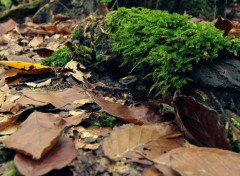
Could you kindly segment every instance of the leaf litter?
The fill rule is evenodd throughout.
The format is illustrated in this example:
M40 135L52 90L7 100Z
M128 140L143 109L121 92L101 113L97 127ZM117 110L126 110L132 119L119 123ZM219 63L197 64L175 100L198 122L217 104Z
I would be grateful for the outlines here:
M71 20L59 21L52 24L36 24L29 22L19 26L12 19L7 22L0 24L0 53L3 59L0 64L7 66L1 70L0 91L1 108L0 121L0 137L6 147L15 150L14 162L20 172L25 175L43 175L54 169L61 169L69 164L76 175L112 174L147 175L215 175L233 175L239 172L239 154L217 148L230 150L230 145L222 129L218 124L220 117L216 111L198 102L191 97L176 95L173 99L169 98L165 101L159 100L155 102L135 102L127 96L118 97L126 90L124 88L97 80L91 79L92 73L87 71L86 67L79 62L71 61L67 64L65 70L43 66L37 63L44 57L49 56L57 49L63 46L76 25L79 21ZM86 126L86 121L90 118L96 118L95 114L104 112L122 121L121 126L99 128ZM219 18L216 24L229 35L237 35L238 28L232 24ZM91 24L91 16L88 20L83 34L88 36L87 29ZM120 94L99 91L99 87L113 92L117 92ZM165 113L165 107L172 110L171 114ZM25 121L17 119L23 114ZM33 112L27 115L30 106ZM189 141L198 146L188 145ZM59 80L69 83L63 85ZM66 113L63 118L59 112ZM78 80L73 83L69 80ZM42 75L43 79L37 81ZM129 105L127 101L134 102Z

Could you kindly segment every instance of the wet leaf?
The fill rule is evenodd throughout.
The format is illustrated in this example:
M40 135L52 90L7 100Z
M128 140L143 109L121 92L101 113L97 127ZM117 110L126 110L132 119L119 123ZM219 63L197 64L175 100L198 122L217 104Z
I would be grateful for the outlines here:
M183 176L220 176L225 176L236 175L236 173L240 173L240 164L236 164L240 162L240 155L236 153L224 150L212 148L198 147L193 148L178 148L158 157L153 161L159 164L165 165L171 168L179 173Z
M39 160L35 160L28 156L19 153L15 155L14 161L18 169L22 174L30 176L43 175L54 169L60 169L64 167L70 163L77 155L77 152L72 141L69 139L65 139L61 138L58 142L54 148L45 156Z
M186 96L179 95L175 95L173 101L177 114L176 120L178 124L187 137L189 141L201 146L215 147L218 148L227 149L231 149L230 145L224 133L224 131L219 125L219 117L218 113L214 110L196 101L194 98Z
M37 159L39 159L50 150L52 149L57 142L60 137L61 137L62 131L65 126L65 121L61 118L54 114L37 112L35 110L28 118L25 122L23 122L19 128L16 133L15 133L4 141L5 146L9 148L11 148L21 153L32 156L32 158Z
M154 123L161 122L161 118L162 118L159 112L155 111L155 110L148 106L142 105L130 107L122 105L117 103L111 102L97 96L93 95L92 96L93 98L98 105L106 112L113 116L117 117L125 122L128 122L138 124L150 124Z
M160 123L162 124L154 125L145 125L141 126L133 125L130 124L119 127L115 127L110 136L104 139L103 144L103 148L105 155L112 159L117 159L123 157L128 157L126 158L132 157L130 153L136 151L141 153L141 148L144 150L146 146L152 142L156 142L157 140L161 140L160 145L157 145L157 152L163 153L177 147L184 146L182 145L178 145L175 140L178 138L168 139L168 137L177 132L177 127L169 123ZM149 155L151 154L142 153L142 155ZM156 152L153 149L152 152ZM165 141L165 143L162 142ZM150 149L149 152L151 151Z

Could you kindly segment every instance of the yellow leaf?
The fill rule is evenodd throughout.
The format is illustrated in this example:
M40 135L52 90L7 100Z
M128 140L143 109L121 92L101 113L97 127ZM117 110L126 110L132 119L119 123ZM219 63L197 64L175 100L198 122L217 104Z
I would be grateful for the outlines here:
M0 61L0 65L3 65L11 67L18 69L29 70L35 69L50 68L49 66L45 66L40 64L31 63L29 62L13 61Z

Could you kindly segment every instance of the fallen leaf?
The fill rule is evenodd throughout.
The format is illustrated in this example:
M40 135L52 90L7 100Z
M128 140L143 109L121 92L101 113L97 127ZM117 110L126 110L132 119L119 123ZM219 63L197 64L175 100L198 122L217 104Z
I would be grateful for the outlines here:
M43 42L44 41L43 36L39 35L40 36L35 36L29 43L28 45L34 47L40 46Z
M154 125L147 125L139 126L130 124L119 127L115 127L111 133L109 137L105 138L102 145L105 155L112 159L117 159L123 157L128 157L126 158L132 157L131 152L139 152L143 154L141 155L147 155L144 153L142 153L140 147L143 149L150 143L154 141L161 140L160 145L157 145L157 151L156 152L161 153L163 153L177 147L184 146L181 144L180 146L176 141L175 139L179 140L178 138L172 139L168 139L168 136L173 134L177 132L177 127L169 123L160 123L162 124ZM154 150L150 150L151 152L155 152L156 147ZM181 138L182 142L183 144L183 140ZM154 148L153 146L152 149Z
M14 124L19 117L22 112L21 110L19 113L13 115L11 114L6 115L4 114L0 114L0 130L6 129L8 127Z
M51 104L55 107L57 108L72 109L79 106L79 105L72 103L76 100L83 99L88 99L89 97L84 90L85 89L74 87L73 88L69 88L62 91L37 92L35 92L28 90L23 90L22 92L23 96L18 100L18 103L24 106L27 105L31 104L35 105L42 104ZM24 102L23 100L24 98Z
M36 88L44 87L45 86L49 86L51 84L52 80L51 79L47 79L47 80L40 83L36 83L32 82L26 83L26 85Z
M40 64L36 64L28 62L12 61L0 61L0 65L3 65L11 67L18 69L28 70L37 69L47 68L51 68L52 67L42 65Z
M57 30L57 29L56 25L49 24L47 25L43 25L42 28L46 31L51 31L56 32Z
M196 101L194 98L175 94L173 101L174 106L177 114L176 119L177 122L182 131L184 132L189 141L197 145L202 146L214 147L218 148L227 149L231 149L230 145L224 133L224 131L219 125L219 117L218 113L214 110Z
M0 135L8 135L12 134L17 131L18 127L20 126L18 125L15 124L11 125L1 130L0 128Z
M221 17L218 17L218 18L215 24L215 27L219 29L224 31L224 35L228 35L229 32L234 26L231 21L228 20Z
M17 24L14 20L10 19L6 22L1 24L0 25L0 35L5 34L13 29L17 26Z
M98 143L92 143L94 144L90 143L86 143L82 140L80 139L76 139L74 140L75 146L77 149L81 149L79 148L83 149L92 150L97 150L99 148L100 144Z
M174 149L154 159L154 162L159 163L157 164L165 165L171 168L179 173L180 175L185 176L226 176L235 175L240 172L240 164L236 164L240 162L240 155L236 153L224 150L214 148L197 147L193 148L180 148Z
M125 122L128 122L136 124L149 124L161 122L162 117L161 117L160 113L148 106L142 105L130 107L122 105L117 103L111 102L99 97L92 94L91 94L96 103L106 112L109 114L119 118L120 119Z
M34 50L39 56L43 57L47 57L51 56L54 51L46 48L39 48L35 50Z
M61 118L54 114L37 112L35 111L30 115L26 121L22 123L16 133L15 133L4 141L4 143L7 148L11 148L21 153L32 156L32 158L37 159L39 159L54 147L60 137L65 126L65 121Z
M19 171L24 175L30 176L43 175L54 169L60 169L64 167L70 163L77 155L77 152L71 139L65 139L61 138L53 149L45 156L39 160L35 160L28 156L18 153L15 156L14 161Z
M76 115L65 118L63 119L67 122L67 126L77 125L81 123L84 119L86 119L90 117L92 113L83 113L85 114Z

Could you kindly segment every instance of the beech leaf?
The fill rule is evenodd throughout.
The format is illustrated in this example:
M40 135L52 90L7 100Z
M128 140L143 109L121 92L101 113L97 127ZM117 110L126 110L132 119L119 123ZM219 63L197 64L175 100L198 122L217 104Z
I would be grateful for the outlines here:
M154 162L171 167L171 168L177 172L182 176L222 176L239 175L236 173L240 173L240 165L237 163L240 163L240 155L236 153L224 150L213 148L197 147L192 148L178 148L173 150L154 159Z
M24 90L22 91L23 95L18 101L20 105L27 105L31 104L36 105L44 105L51 104L55 107L57 108L72 109L80 105L74 103L75 100L84 99L89 99L89 97L83 89L75 87L71 88L69 88L62 91L57 91L59 92L54 91L44 92L36 92L28 90Z
M42 158L38 160L35 160L28 156L19 153L15 155L14 161L18 169L23 175L32 176L43 175L54 169L60 169L66 166L67 165L77 156L77 152L74 146L74 143L69 139L65 139L61 138L54 148L47 154Z
M214 147L218 148L227 149L231 149L230 145L224 133L224 130L220 127L219 122L219 117L218 113L214 110L196 101L194 98L186 96L178 95L175 94L173 101L173 103L175 107L177 113L176 120L181 129L185 134L189 141L200 146Z
M170 139L167 138L178 131L176 126L169 123L160 123L162 124L154 125L147 125L139 126L131 124L126 125L119 127L115 127L111 133L109 137L105 138L103 142L103 148L105 155L112 159L117 159L121 157L132 157L128 154L131 152L137 151L142 153L143 155L147 154L145 153L140 152L143 151L143 148L152 142L155 142L155 146L157 146L157 148L158 152L163 153L174 148L179 147L184 145L178 145L178 142L175 141L176 138ZM152 149L154 148L154 144L152 144ZM156 145L156 143L158 143L161 145ZM156 140L161 140L160 142ZM160 147L162 144L162 148ZM150 151L154 152L154 150Z
M98 105L106 112L120 119L125 122L128 122L136 124L150 124L154 123L161 122L162 118L159 112L155 111L155 110L148 106L142 105L130 107L122 105L118 103L111 102L97 96L93 95L92 96L93 98Z
M22 123L16 133L15 133L5 140L4 143L7 148L11 148L21 153L32 156L35 159L39 159L51 149L52 149L57 142L60 137L65 126L65 121L61 118L54 114L37 112L35 111L30 115L26 121Z

